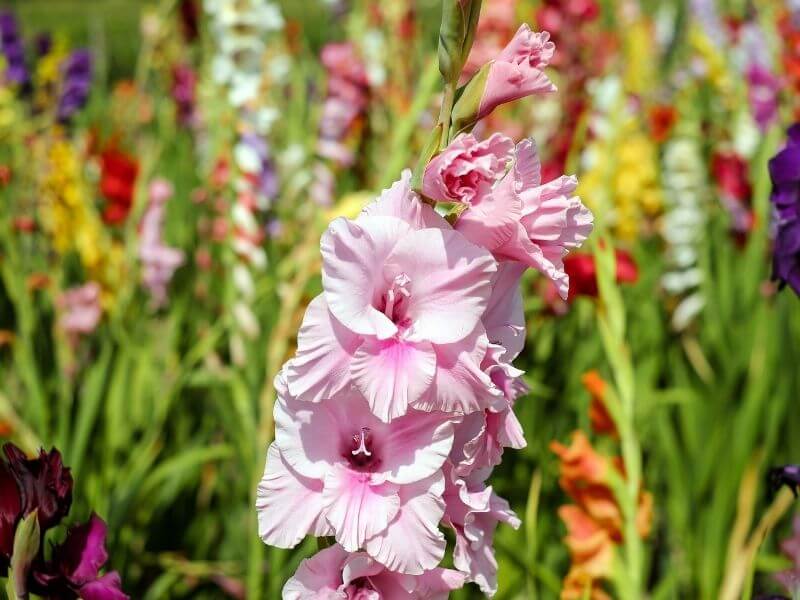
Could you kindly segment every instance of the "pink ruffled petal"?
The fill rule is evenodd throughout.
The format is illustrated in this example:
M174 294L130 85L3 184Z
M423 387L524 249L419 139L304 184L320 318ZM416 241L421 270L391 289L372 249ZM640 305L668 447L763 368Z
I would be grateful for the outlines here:
M351 372L353 384L366 398L374 414L383 421L389 421L406 413L408 405L414 402L426 392L432 383L436 367L436 356L430 343L426 342L415 344L393 338L388 340L368 340L363 343L353 358Z
M434 382L427 394L412 406L421 411L440 411L462 415L482 410L503 400L501 392L496 389L488 375L480 367L488 347L488 340L482 327L478 325L465 340L452 344L436 345L436 372Z
M414 484L403 486L400 490L401 507L397 516L382 533L367 540L365 549L367 553L390 570L410 574L421 574L425 571L435 567L443 557L446 545L445 537L437 527L444 513L444 503L442 496L444 489L444 477L440 471L430 477Z
M492 274L496 271L496 263L489 253L467 241L462 235L454 231L427 229L411 233L402 239L387 258L384 275L388 281L403 275L410 279L410 293L406 315L413 324L413 336L439 344L451 343L463 339L474 329L485 309L489 294Z
M404 220L390 217L362 217L358 223L342 218L333 221L321 239L321 249L323 258L322 275L323 286L330 311L342 324L353 332L362 335L374 335L381 339L392 337L397 331L396 325L383 313L376 309L373 305L384 286L383 274L385 261L400 240L406 239L414 231Z
M366 540L382 532L398 513L401 502L398 493L398 486L390 483L376 483L370 474L352 471L338 465L326 474L323 495L323 500L326 507L326 518L336 533L336 539L347 551L354 552L363 546Z
M514 177L506 176L494 189L472 205L457 220L455 228L474 244L493 251L507 242L516 230L522 214L522 205L519 197L514 187Z
M334 400L318 404L309 403L279 395L274 407L275 431L275 442L284 460L296 471L303 476L314 479L322 479L334 464L342 461L341 455L338 415L331 410L336 403Z
M269 447L264 475L258 486L256 506L259 524L259 535L265 543L282 548L293 548L310 532L320 536L320 531L328 531L323 518L322 481L303 477L291 469L282 457L275 443ZM299 506L303 506L302 512L295 509Z
M362 338L354 334L340 323L329 311L324 294L320 294L310 303L306 311L298 336L298 346L296 355L286 365L286 378L290 395L312 402L319 402L334 395L349 384L350 366L353 356L362 342Z
M482 320L490 343L499 344L506 350L504 358L508 363L518 356L524 347L525 339L525 322L520 284L521 277L525 269L524 265L513 262L504 262L499 264L486 311Z
M340 590L342 583L342 569L349 554L339 544L335 544L322 550L310 558L303 560L300 564L294 576L287 581L282 592L282 600L348 600L345 592Z
M410 182L411 178L411 171L407 169L402 172L401 179L396 182L389 188L383 191L379 199L367 205L362 211L356 222L364 217L379 216L395 217L403 220L415 229L431 228L452 229L445 219L438 214L428 205L423 203L418 196L411 188Z
M430 476L440 470L450 451L453 443L453 424L448 415L420 413L416 411L411 411L403 417L396 419L376 432L380 438L381 468L388 481L399 484L415 483Z

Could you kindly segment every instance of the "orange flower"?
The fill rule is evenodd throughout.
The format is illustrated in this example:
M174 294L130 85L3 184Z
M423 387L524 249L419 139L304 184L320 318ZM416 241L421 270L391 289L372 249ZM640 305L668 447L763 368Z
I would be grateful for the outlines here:
M596 370L590 370L583 375L581 380L584 387L591 396L591 403L589 409L589 416L593 430L599 434L605 434L617 438L618 435L614 421L609 413L605 404L605 392L607 384Z
M597 452L583 431L575 431L569 447L553 441L550 449L560 457L560 473L559 484L575 503L559 508L559 515L568 529L564 541L570 552L571 567L565 579L561 596L562 600L583 598L588 589L590 599L605 600L609 598L600 586L600 581L610 576L615 547L623 542L623 520L622 513L610 485L611 474L615 473L625 478L624 465L618 457L608 457ZM644 538L649 534L652 520L653 496L644 490L639 497L636 519L638 533ZM596 373L591 372L583 379L602 391L604 384Z
M610 536L616 541L621 540L621 531L622 515L609 485L608 475L612 469L620 470L611 459L596 452L584 432L577 431L573 433L571 446L567 447L557 442L551 443L551 450L561 458L559 484L565 492L595 520L608 530Z
M10 423L0 420L0 438L9 438L13 432L13 428Z

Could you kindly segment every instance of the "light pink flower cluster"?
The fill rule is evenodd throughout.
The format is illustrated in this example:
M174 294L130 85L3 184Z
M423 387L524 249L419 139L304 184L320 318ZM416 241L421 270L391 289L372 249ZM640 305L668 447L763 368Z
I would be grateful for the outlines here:
M322 51L321 60L328 74L327 96L323 105L320 123L320 138L318 144L318 151L321 156L328 158L343 166L350 166L353 161L352 151L344 144L344 140L355 122L367 107L369 86L365 65L358 56L355 46L348 42L326 44Z
M172 196L174 192L172 185L167 180L157 179L150 184L149 193L149 201L140 223L139 236L139 258L142 264L142 279L144 284L150 292L155 307L163 306L167 300L167 288L176 269L184 263L184 255L181 250L168 246L163 239L163 225L165 214L166 203Z
M337 218L322 236L322 293L310 302L298 335L297 351L276 378L275 434L258 491L259 534L266 543L283 548L295 547L306 535L333 537L337 543L304 562L282 592L286 599L447 598L449 591L474 581L487 596L497 590L497 566L492 541L499 522L518 527L521 521L486 481L506 448L523 448L526 442L513 405L526 390L521 371L511 364L524 348L525 325L519 281L529 265L553 279L565 295L568 282L561 257L584 240L593 225L591 215L574 194L575 178L566 177L541 186L536 149L529 140L517 144L500 134L483 141L462 134L430 161L421 182L427 200L461 204L457 216L446 220L412 189L408 171L355 219ZM441 526L454 530L454 570L439 568L447 545Z

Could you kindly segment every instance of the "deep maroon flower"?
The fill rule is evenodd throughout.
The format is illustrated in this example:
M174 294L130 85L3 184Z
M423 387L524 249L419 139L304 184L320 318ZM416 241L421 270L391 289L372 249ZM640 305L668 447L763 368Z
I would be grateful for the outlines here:
M53 600L71 600L78 598L85 600L124 600L129 597L122 592L119 574L113 571L100 576L99 572L108 559L105 543L107 528L105 522L93 513L87 523L71 527L63 544L53 547L52 560L35 568L33 574L35 592Z
M6 574L13 548L13 542L15 530L21 511L21 505L18 486L11 472L4 461L0 460L0 578Z
M800 296L800 122L789 128L787 145L769 161L769 170L773 186L771 197L776 228L776 233L773 254L773 278L792 288Z
M18 487L21 514L26 515L38 508L38 518L41 530L44 531L57 525L69 511L71 505L73 480L69 468L63 466L60 452L54 448L47 454L42 448L37 458L29 459L21 449L10 443L4 445L3 449L8 461L8 467Z

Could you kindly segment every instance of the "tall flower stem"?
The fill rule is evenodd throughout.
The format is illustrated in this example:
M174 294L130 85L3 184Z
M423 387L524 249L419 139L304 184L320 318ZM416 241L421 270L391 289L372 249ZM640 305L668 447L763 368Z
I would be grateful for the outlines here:
M625 476L624 481L618 481L614 488L623 515L624 551L621 568L617 569L617 585L620 597L634 599L642 598L644 551L637 524L637 516L642 477L641 450L635 430L635 380L633 363L625 339L625 316L624 303L615 281L616 266L613 246L607 241L595 244L595 253L598 267L597 274L601 302L598 308L598 324L606 356L613 372L616 394L609 394L607 404L616 424L620 439Z

